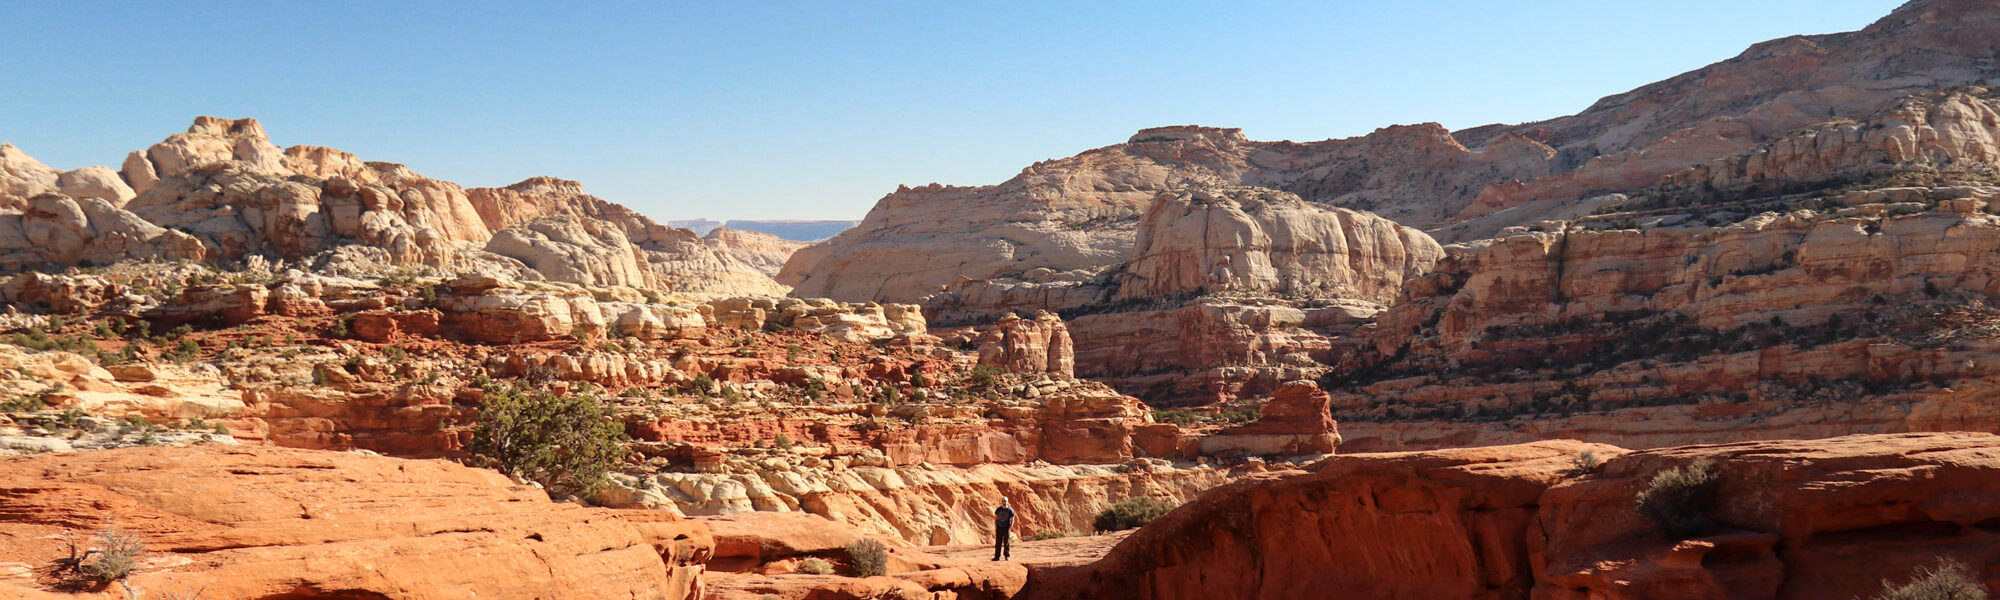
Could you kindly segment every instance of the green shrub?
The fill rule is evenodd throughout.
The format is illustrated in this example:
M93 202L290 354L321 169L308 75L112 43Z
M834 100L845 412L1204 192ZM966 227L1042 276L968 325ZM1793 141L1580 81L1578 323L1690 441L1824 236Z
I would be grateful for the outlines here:
M995 384L996 378L1005 373L1002 369L988 365L980 365L973 368L971 375L972 382L974 386L982 388L990 388Z
M1134 498L1116 504L1097 514L1094 525L1099 532L1117 531L1138 528L1171 511L1175 507L1167 502L1151 498Z
M1185 427L1194 425L1207 420L1205 415L1189 409L1153 409L1154 421L1161 423L1168 423Z
M544 392L513 389L491 395L479 412L470 449L474 455L503 472L542 484L554 495L586 496L600 488L624 454L624 428L597 399L579 395L557 395Z
M1714 531L1716 527L1710 514L1713 507L1719 476L1710 460L1700 460L1688 466L1668 469L1657 474L1635 498L1638 512L1652 522L1658 531L1669 538L1682 539L1703 535Z
M1025 537L1027 541L1036 541L1077 536L1077 533L1069 531L1052 530L1041 531Z
M873 539L863 539L846 545L845 549L849 555L855 575L864 577L887 575L888 551L882 543Z
M1970 574L1966 565L1950 559L1941 559L1937 568L1918 568L1913 579L1905 585L1897 586L1887 581L1883 582L1884 591L1871 600L1985 600L1988 596L1987 589Z
M823 559L810 557L801 560L798 566L798 572L807 574L822 575L827 575L833 573L833 567L831 563Z

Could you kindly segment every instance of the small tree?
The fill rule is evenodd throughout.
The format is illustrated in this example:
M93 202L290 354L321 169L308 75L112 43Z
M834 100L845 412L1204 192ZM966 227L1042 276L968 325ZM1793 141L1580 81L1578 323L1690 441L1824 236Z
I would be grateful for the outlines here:
M1711 461L1701 460L1685 467L1666 469L1650 480L1646 490L1640 492L1635 498L1637 511L1651 521L1660 533L1673 539L1684 539L1710 533L1717 527L1710 516L1720 478Z
M888 552L885 546L879 541L872 539L862 539L845 546L856 575L864 577L886 575Z
M540 483L555 495L585 496L598 490L625 453L623 428L597 399L579 395L557 395L544 392L512 389L492 395L480 410L470 450L489 465L514 476Z
M1166 502L1151 498L1134 498L1116 504L1099 513L1094 522L1095 528L1101 532L1118 531L1140 527L1172 511L1174 506Z
M1938 566L1934 569L1921 567L1916 570L1914 578L1905 585L1897 586L1885 580L1883 592L1870 600L1987 600L1989 591L1971 575L1965 564L1948 558L1940 558Z

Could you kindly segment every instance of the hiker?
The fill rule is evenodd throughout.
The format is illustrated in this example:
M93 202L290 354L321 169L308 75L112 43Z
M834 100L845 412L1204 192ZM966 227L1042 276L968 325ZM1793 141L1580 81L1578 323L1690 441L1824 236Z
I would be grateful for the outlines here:
M1011 523L1015 514L1007 498L1003 497L1000 505L995 511L995 521L996 543L993 561L1000 561L1009 558L1011 548L1010 537Z

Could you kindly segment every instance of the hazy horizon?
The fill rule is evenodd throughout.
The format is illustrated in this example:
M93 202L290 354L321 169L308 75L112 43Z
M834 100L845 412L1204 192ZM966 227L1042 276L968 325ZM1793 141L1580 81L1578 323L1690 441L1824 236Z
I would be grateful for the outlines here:
M582 181L587 191L661 220L855 220L899 184L998 184L1029 164L1112 144L1145 127L1188 124L1242 128L1251 139L1307 141L1355 136L1392 124L1439 122L1453 130L1574 114L1599 99L1737 55L1750 44L1783 36L1858 30L1902 3L1884 0L1775 0L1751 5L1705 0L1671 5L1606 5L1568 1L1521 6L1468 2L1301 4L1228 9L1195 4L946 6L920 4L822 5L805 3L537 8L513 4L155 5L31 2L0 28L0 47L16 58L21 86L0 100L0 110L27 117L0 127L0 138L58 169L120 164L124 155L184 129L196 115L258 118L278 145L327 145L471 187L501 186L542 175Z

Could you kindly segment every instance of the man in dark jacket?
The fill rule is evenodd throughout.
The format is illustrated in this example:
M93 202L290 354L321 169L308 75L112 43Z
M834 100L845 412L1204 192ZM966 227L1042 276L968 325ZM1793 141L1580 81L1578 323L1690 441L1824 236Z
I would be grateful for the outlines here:
M995 553L993 561L1000 561L1009 558L1011 547L1010 537L1011 523L1015 513L1009 506L1009 500L1003 496L1000 507L995 510L995 522L996 542Z

